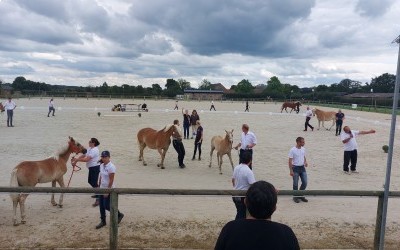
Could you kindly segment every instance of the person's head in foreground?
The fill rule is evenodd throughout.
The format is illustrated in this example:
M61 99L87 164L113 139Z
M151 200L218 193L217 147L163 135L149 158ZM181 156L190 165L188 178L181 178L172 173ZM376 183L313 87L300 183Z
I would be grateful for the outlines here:
M277 199L277 191L273 185L265 181L258 181L251 185L246 194L245 204L249 213L248 219L270 219L272 215L276 209Z

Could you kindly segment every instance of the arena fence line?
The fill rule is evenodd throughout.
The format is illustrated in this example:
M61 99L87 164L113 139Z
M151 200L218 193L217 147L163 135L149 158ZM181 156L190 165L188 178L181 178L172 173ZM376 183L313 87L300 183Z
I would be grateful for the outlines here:
M204 189L200 190L182 189L150 189L128 188L113 188L111 189L96 189L96 194L110 194L110 222L109 249L118 249L118 195L123 194L150 195L168 195L213 196L244 196L246 191L234 190L220 190ZM277 195L289 196L296 195L319 196L336 196L359 197L378 197L377 212L374 237L374 245L373 249L379 249L380 241L380 235L382 223L383 205L383 201L384 191L368 191L346 190L305 190L301 191L285 190L279 190ZM93 194L93 188L80 188L74 187L70 188L48 187L0 187L0 193L60 193L83 194ZM389 197L400 197L400 191L389 191Z

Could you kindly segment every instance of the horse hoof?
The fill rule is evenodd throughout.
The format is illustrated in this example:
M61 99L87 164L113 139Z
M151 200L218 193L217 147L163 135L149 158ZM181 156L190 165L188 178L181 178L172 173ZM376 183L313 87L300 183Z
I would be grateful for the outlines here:
M14 221L13 226L19 226L19 223L15 222Z
M165 169L165 167L163 166L161 166L161 169Z
M57 206L59 204L55 203L52 203L53 206Z
M63 205L59 204L58 207L59 208L63 208Z
M221 175L222 175L222 172L218 173Z
M144 162L143 165L146 166L147 166L147 163Z
M27 221L23 220L22 219L21 224L26 224L26 222Z

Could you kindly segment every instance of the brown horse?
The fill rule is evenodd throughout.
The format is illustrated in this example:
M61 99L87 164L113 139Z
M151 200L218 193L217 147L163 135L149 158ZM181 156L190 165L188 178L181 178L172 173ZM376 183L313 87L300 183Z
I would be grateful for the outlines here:
M226 133L225 137L219 136L213 136L211 140L211 144L210 161L209 167L213 166L212 165L212 158L213 152L216 148L217 153L217 157L220 174L222 174L222 171L221 166L223 161L222 160L222 156L226 154L228 155L232 168L233 169L234 168L231 155L231 151L233 142L233 128L230 132L225 130Z
M151 128L143 128L137 133L137 137L140 151L139 161L143 161L143 165L146 166L147 164L144 159L143 152L146 146L152 149L157 149L161 157L161 163L156 165L162 169L165 168L163 163L164 163L165 156L171 142L171 137L173 133L180 133L178 127L175 125L170 125L158 131Z
M291 108L290 114L294 109L297 112L295 113L299 113L300 109L298 108L302 105L301 104L298 100L297 102L284 102L282 105L281 110L281 114L284 108L287 113L287 109L288 107Z
M320 129L320 125L322 121L322 126L327 130L331 130L331 128L335 125L336 117L336 112L330 111L324 111L317 109L314 108L312 111L314 116L316 115L318 120L318 130ZM330 128L328 129L324 127L324 121L329 121L332 120L332 124Z
M0 111L3 112L5 111L5 109L2 103L0 101Z
M34 187L38 183L43 183L52 182L52 187L56 187L56 181L61 187L65 187L64 183L63 176L67 171L67 163L71 153L85 153L86 149L82 145L78 143L71 137L69 137L68 146L59 151L58 155L39 161L24 161L18 164L14 169L11 174L10 186L21 186ZM14 214L13 221L15 226L18 225L17 220L17 207L19 202L21 214L21 223L26 224L25 215L25 201L28 195L29 194L18 194L14 193L10 195L13 202L13 210ZM58 206L62 208L63 199L63 195L61 193ZM54 199L54 193L52 193L51 202L55 207L57 204Z

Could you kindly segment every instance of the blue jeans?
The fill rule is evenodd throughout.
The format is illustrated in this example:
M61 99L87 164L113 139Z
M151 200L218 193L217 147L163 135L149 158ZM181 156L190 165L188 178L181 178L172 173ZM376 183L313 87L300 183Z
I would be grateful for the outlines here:
M307 186L307 174L304 166L293 166L293 190L298 190L298 186L299 178L300 176L301 182L300 190L305 190Z
M246 207L244 203L244 198L246 197L232 197L232 199L234 203L237 210L237 214L236 215L235 220L241 219L245 219L246 217Z
M105 195L99 195L99 203L100 217L102 221L105 221L106 217L106 212L104 211L110 211L110 195L109 195L106 197L103 196ZM121 215L120 211L118 209L118 217L122 216Z
M190 124L185 124L185 122L183 126L184 130L184 139L189 138L189 130Z

